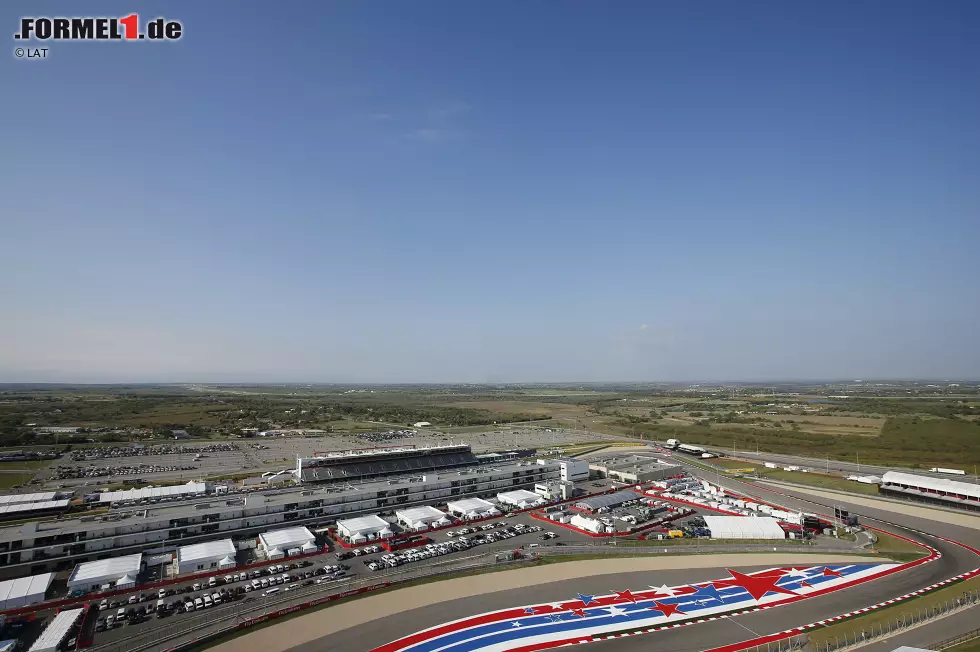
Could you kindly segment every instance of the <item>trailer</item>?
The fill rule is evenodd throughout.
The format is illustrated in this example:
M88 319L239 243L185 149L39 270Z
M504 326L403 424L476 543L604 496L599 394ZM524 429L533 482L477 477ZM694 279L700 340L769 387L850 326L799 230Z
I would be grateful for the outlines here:
M937 467L929 469L931 472L936 473L954 475L964 475L966 474L964 470Z

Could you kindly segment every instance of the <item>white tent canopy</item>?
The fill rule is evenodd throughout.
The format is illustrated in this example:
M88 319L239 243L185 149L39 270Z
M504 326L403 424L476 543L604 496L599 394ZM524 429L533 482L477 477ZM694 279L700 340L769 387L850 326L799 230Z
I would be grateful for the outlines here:
M176 562L179 574L191 572L204 571L219 567L219 562L229 557L235 559L237 552L231 539L220 539L178 548Z
M704 520L712 538L721 539L752 539L781 540L786 538L786 534L779 524L777 519L768 517L722 516L705 515Z
M341 536L352 538L356 535L360 535L366 537L369 535L376 535L386 528L390 529L390 523L376 515L367 515L365 516L340 520L337 522L338 530Z
M447 504L447 508L449 512L454 514L473 517L495 509L494 504L479 498L467 498L459 500L452 501Z
M278 559L282 559L285 555L281 549L277 548L271 548L268 553L268 558L274 560Z
M107 492L99 494L99 499L101 503L124 501L181 497L186 495L203 494L207 491L207 483L191 481L183 485L154 487Z
M530 491L524 490L513 490L515 491L502 492L497 494L497 498L500 503L516 506L523 507L539 504L545 501L540 495Z
M79 608L61 611L55 616L32 646L28 652L56 652L67 635L81 616L84 609Z
M266 550L274 548L286 549L302 547L305 544L315 542L315 536L305 527L301 526L270 531L259 535L260 542Z
M403 524L407 527L414 529L419 525L427 525L446 518L445 513L431 506L420 506L396 511L395 515L399 523Z
M142 554L137 554L82 563L76 566L67 582L69 589L87 592L99 587L104 584L113 584L126 577L137 577L142 565Z
M44 573L42 574L8 580L0 582L0 610L11 609L38 603L44 600L46 592L54 578L54 573Z

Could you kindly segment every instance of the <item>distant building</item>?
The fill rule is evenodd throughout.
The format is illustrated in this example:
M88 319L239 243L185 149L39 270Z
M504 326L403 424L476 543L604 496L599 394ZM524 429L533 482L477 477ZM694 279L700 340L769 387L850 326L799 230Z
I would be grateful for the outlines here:
M189 435L186 430L179 429L177 430L172 430L171 433L172 437L176 440L184 439L188 439Z
M429 427L433 424L427 421L421 421L413 424L414 428L420 428Z

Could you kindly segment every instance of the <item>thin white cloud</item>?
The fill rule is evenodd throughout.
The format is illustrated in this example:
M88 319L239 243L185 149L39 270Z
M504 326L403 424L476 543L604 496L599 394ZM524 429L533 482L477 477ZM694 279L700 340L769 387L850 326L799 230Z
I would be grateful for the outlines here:
M428 127L424 128L415 129L405 134L406 138L417 141L433 143L444 142L457 139L462 136L458 130Z
M379 112L380 113L375 113L371 115L371 119L378 121L388 121L393 119L393 115L389 113Z
M472 107L467 103L460 101L454 101L443 105L431 107L425 112L427 117L432 120L439 121L445 121L459 116L469 111Z
M648 329L648 324L644 324L646 323L640 325L639 330L643 331Z

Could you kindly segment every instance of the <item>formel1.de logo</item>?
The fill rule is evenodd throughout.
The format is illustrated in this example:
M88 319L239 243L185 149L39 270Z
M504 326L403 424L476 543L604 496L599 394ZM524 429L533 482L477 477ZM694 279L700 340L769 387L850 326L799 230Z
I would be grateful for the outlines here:
M122 17L21 17L19 31L14 33L14 40L61 41L92 41L131 40L175 41L181 38L183 30L182 22L161 17L150 20L142 27L137 13Z

